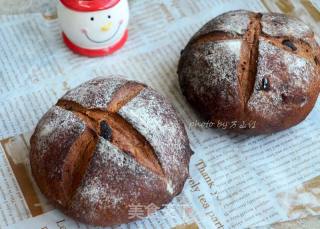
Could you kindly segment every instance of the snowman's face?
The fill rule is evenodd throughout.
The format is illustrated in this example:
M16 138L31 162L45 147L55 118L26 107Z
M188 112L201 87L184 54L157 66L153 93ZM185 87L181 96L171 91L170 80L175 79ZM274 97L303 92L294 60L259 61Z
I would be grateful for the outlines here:
M59 1L58 10L58 14L62 29L66 36L76 45L83 48L92 49L98 49L105 48L114 44L121 39L125 32L127 28L129 19L129 13L128 4L127 0L120 0L120 2L115 6L109 9L105 10L90 12L83 12L75 11L70 9L65 6Z

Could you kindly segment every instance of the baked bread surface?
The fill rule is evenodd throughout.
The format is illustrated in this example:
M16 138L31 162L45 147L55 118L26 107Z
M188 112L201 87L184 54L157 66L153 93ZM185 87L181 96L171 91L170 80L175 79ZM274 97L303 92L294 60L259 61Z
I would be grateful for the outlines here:
M261 14L243 10L238 10L225 13L215 18L209 22L194 35L182 53L178 69L179 81L183 93L192 106L206 119L214 123L229 123L227 128L234 131L250 134L262 134L276 132L293 126L304 120L315 104L320 90L320 52L319 47L314 38L314 33L303 23L297 19L282 14L272 13ZM252 127L240 125L242 123L252 123ZM232 121L238 125L231 125Z
M138 206L148 207L154 205L161 208L181 192L188 174L188 168L191 152L187 135L183 124L177 115L172 105L160 94L143 84L117 77L93 79L66 93L40 120L30 141L31 145L30 158L33 175L40 189L50 201L68 215L84 223L102 226L108 226L130 222L135 220L142 215L135 216L129 213ZM149 213L144 210L143 215Z

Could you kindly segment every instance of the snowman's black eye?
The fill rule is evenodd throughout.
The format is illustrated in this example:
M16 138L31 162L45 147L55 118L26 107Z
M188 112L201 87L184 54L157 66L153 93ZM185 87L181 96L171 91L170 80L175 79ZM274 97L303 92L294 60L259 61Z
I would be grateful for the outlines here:
M111 15L108 15L108 19L112 18L111 17Z
M91 17L91 21L94 21L94 17Z

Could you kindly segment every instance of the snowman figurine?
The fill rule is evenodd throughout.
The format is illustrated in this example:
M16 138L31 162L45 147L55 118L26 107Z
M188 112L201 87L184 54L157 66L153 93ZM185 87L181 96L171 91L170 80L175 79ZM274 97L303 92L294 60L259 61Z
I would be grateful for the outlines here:
M112 54L123 46L127 40L128 36L129 9L127 0L58 0L58 16L62 29L63 40L70 49L76 53L91 57L97 57Z

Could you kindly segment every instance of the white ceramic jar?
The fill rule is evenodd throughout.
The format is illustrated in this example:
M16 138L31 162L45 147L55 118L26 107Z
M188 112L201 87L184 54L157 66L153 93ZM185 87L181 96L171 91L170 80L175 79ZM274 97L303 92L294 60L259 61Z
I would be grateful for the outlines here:
M70 0L59 0L58 5L58 17L62 28L64 41L67 46L76 53L92 57L108 55L111 54L121 48L125 43L128 37L129 9L127 0L92 0L88 1Z

